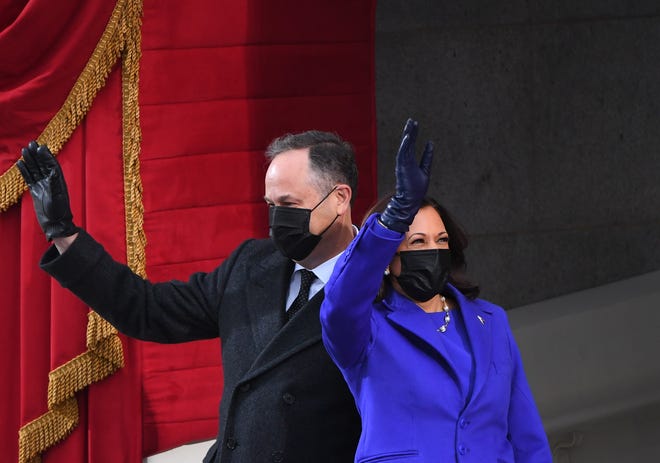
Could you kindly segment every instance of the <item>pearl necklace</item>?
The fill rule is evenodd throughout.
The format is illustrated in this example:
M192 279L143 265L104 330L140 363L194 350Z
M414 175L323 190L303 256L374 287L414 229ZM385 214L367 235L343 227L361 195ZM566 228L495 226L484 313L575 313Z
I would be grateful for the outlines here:
M441 296L441 300L443 304L444 320L444 324L437 328L437 332L445 333L447 329L447 327L451 320L449 312L449 308L447 304L446 300L444 296Z

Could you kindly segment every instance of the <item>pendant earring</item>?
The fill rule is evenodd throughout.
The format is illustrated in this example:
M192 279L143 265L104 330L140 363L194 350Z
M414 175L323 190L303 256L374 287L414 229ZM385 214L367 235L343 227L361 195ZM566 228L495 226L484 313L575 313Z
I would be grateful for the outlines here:
M388 266L384 271L384 275L386 275L386 276L390 274L390 271Z

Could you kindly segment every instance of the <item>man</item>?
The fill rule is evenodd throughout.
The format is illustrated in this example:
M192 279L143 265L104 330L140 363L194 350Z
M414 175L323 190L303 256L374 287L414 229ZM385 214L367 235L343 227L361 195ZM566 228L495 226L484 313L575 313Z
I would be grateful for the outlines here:
M66 186L59 165L46 146L31 141L17 164L30 189L38 221L52 245L43 256L40 266L122 332L139 339L163 343L173 343L220 337L225 385L220 408L220 431L204 462L352 462L360 431L359 419L351 396L342 377L322 346L319 315L324 286L337 260L356 233L351 220L351 197L357 186L357 171L352 147L332 133L311 131L277 138L265 151L270 163L265 178L265 199L269 206L270 240L246 240L213 272L193 274L187 282L151 283L134 274L128 267L115 261L90 235L73 224Z

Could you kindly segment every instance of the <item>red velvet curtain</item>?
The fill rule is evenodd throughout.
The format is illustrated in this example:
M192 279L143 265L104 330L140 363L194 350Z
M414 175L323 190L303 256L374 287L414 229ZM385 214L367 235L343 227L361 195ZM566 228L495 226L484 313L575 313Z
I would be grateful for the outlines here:
M360 179L355 221L376 196L373 49L374 1L327 0L312 2L255 0L243 2L206 0L186 2L145 0L142 30L142 57L140 75L141 153L147 274L152 281L186 277L193 271L213 269L243 238L267 235L266 209L263 203L264 148L274 136L312 128L335 131L356 145ZM163 346L123 338L125 368L77 394L81 421L70 437L43 454L44 462L138 462L144 456L191 441L212 438L217 430L217 409L222 382L218 340ZM48 372L84 352L87 308L38 269L38 261L47 245L33 215L31 201L25 196L22 202L0 213L0 353L5 380L0 385L0 452L7 461L17 461L18 429L47 411ZM38 136L62 104L102 34L115 4L101 0L57 2L31 0L11 2L0 11L0 175L12 166L25 142ZM58 155L68 182L76 224L86 227L118 260L126 261L122 152L121 79L118 63L88 114Z

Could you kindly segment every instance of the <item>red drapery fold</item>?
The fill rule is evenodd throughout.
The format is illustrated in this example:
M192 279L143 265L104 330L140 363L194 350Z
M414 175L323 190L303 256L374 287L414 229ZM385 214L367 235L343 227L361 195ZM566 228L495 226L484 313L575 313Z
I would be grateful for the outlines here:
M85 331L87 320L87 308L73 296L51 282L49 277L37 269L38 261L47 244L33 216L31 200L0 213L1 246L0 290L3 295L0 314L2 367L4 380L0 386L0 401L3 419L0 425L0 452L7 461L18 461L18 428L47 412L47 393L49 372L85 351ZM0 175L12 166L26 141L37 137L62 105L98 42L114 7L113 2L70 1L57 6L45 0L31 0L23 2L12 2L10 6L1 10L0 22L3 26L0 36L0 168ZM79 223L84 224L82 162L83 128L76 132L63 151L60 159L69 178L74 210ZM79 426L68 439L52 449L47 458L53 461L86 461L87 421L87 391L82 391L79 401Z
M373 48L374 1L330 0L311 2L257 0L245 2L198 0L191 2L145 0L144 5L140 91L142 140L140 161L144 194L147 276L154 281L186 277L192 272L214 268L243 238L266 235L266 212L263 200L264 148L274 136L313 128L336 131L356 146L360 176L355 221L376 196ZM217 430L217 409L222 381L218 340L164 346L124 339L125 368L78 394L81 422L71 436L44 454L44 462L138 462L144 456L191 441L212 438ZM0 353L6 380L0 386L0 452L9 461L17 461L17 428L45 412L49 371L85 351L86 307L37 268L38 259L47 246L35 219L28 197L0 215L0 288L3 298L0 314ZM0 175L16 161L21 146L38 135L60 107L100 37L114 5L102 0L57 3L31 0L0 12L0 127ZM88 229L118 260L126 261L122 166L121 81L118 64L83 122L58 155L68 182L76 223Z

